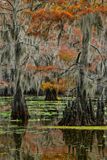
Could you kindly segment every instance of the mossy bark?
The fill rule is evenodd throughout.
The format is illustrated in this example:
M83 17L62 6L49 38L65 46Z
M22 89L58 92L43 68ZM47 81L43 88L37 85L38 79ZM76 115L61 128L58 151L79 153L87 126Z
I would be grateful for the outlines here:
M65 109L62 120L59 123L59 125L97 125L95 124L103 125L104 123L104 109L102 108L103 106L102 104L98 105L97 104L98 112L96 118L94 112L93 107L94 109L91 99L88 98L87 93L86 79L87 74L86 70L87 64L88 54L89 44L91 36L92 24L92 19L91 15L87 15L82 18L82 22L81 23L83 35L82 42L82 50L81 55L79 61L80 66L79 67L79 71L77 84L77 88L76 99L72 103L68 103L68 105ZM101 122L100 120L101 118Z

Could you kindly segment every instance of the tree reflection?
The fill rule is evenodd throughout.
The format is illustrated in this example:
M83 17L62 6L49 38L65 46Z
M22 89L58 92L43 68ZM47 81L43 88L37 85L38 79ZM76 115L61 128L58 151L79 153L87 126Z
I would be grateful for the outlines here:
M104 130L103 132L103 130L101 131L96 131L96 133L98 144L98 149L100 155L102 153L103 157L104 156L105 142Z
M14 137L15 147L15 160L39 160L44 159L42 160L52 159L56 160L62 159L71 160L90 160L97 159L99 156L99 159L103 159L104 155L105 145L105 140L104 131L94 130L68 130L63 129L62 132L59 130L54 130L48 129L42 130L44 129L36 130L33 134L27 127L27 131L25 126L19 125L18 128L19 131L22 130L21 133L17 132L17 129L15 128L13 133ZM58 142L58 137L60 137L59 140ZM65 145L67 145L67 149L66 147Z
M96 139L97 141L97 148L101 156L102 155L104 158L104 152L105 142L104 135L104 131L100 131L84 130L62 130L63 134L63 138L65 142L65 143L68 147L68 160L70 160L70 156L71 157L77 160L89 160L89 156L91 160L90 153L92 152L93 148L94 147L92 147Z
M21 147L24 135L25 135L27 126L28 123L26 122L13 122L13 123L15 126L15 128L13 128L13 134L15 145L15 153L14 157L15 155L15 160L23 160L21 159L26 160L34 160L34 158L29 155L30 154L24 155L22 150Z

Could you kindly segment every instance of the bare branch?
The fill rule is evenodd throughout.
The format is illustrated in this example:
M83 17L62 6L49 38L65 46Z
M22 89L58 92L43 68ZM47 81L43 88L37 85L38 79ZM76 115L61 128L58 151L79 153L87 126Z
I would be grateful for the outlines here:
M23 42L18 42L20 43L31 46L36 47L38 50L38 45L35 45Z
M72 71L74 68L72 70L70 69L78 64L76 63L74 64L73 64L66 69L67 70L63 69L59 69L61 70L65 70L58 76L58 78L62 76L69 71Z
M20 12L26 9L29 9L31 7L26 7L24 8L20 8L22 9L17 10L17 12Z
M10 11L12 11L12 9L6 8L2 6L0 6L0 8Z
M8 3L13 9L14 7L10 1L8 0L7 1Z
M101 54L101 53L98 48L91 44L91 48L92 47L97 50L100 55L102 59L103 62L103 58Z
M24 59L22 64L19 66L22 66L26 64L29 58L29 55L27 55Z
M61 20L60 28L61 26L60 34L59 32L58 39L58 47L59 45L62 34L64 30L63 28L64 26L63 22Z
M7 14L12 15L12 13L7 12L9 13L4 12L0 12L0 14L4 14L5 16L5 14L9 15Z
M93 45L90 46L92 47L97 50L97 51L101 57L104 68L106 71L105 66L102 55L101 54L101 53L98 48ZM105 71L104 70L104 72L105 72Z

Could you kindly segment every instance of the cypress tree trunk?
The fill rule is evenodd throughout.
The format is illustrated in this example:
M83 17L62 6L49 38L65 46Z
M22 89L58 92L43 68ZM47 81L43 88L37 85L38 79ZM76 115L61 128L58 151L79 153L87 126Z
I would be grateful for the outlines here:
M20 60L21 52L21 48L20 44L16 43L15 48L15 89L14 93L12 109L11 118L15 120L15 119L19 119L24 121L28 119L29 115L27 107L25 100L24 94L22 89L21 82L21 75ZM16 32L15 32L16 34L18 33Z
M69 104L64 113L64 118L58 123L61 125L87 125L91 124L91 121L89 117L90 117L90 110L92 110L88 108L91 107L88 105L88 101L86 93L85 78L85 68L87 64L88 47L89 43L90 35L90 29L87 28L89 27L85 27L83 31L82 48L82 53L80 59L80 65L77 86L77 97L75 101L71 104ZM87 22L87 17L84 17L83 20L82 24L83 26L85 25L84 22ZM68 114L66 114L68 107L70 108L68 112Z
M45 100L49 101L53 101L57 100L57 92L55 88L47 88L45 91ZM45 82L49 82L52 83L52 81L48 78L50 77L46 77L45 80Z
M15 95L14 93L14 98L12 106L12 110L11 117L13 120L19 119L23 121L27 121L27 120L29 117L29 115L26 103L25 98L23 94L23 92L20 85L20 81L19 79L16 86Z
M50 101L58 100L57 99L57 94L55 89L47 89L46 91L46 95L45 100Z
M87 95L86 80L86 71L88 55L88 50L90 39L92 25L91 22L91 15L87 15L82 18L82 31L83 35L82 44L82 51L79 64L80 63L78 79L77 86L77 95L76 100L71 103L68 103L68 105L65 109L62 120L59 123L59 125L95 125L95 117L92 105L91 99L88 99Z
M23 91L21 87L21 71L20 62L22 54L21 44L20 44L19 40L20 28L17 26L19 26L18 21L19 15L18 17L17 7L19 3L20 5L20 0L14 0L13 4L14 6L14 8L12 16L12 33L11 31L13 42L14 42L13 49L14 54L15 58L15 69L14 67L15 73L15 89L14 93L12 109L11 118L15 120L16 119L20 119L24 121L28 119L29 116L27 107L24 96Z

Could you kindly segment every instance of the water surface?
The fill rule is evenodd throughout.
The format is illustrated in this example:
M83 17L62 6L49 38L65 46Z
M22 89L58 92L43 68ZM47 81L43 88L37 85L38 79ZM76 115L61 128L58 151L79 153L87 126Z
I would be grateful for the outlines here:
M36 101L31 98L29 98L27 102L31 118L27 123L22 125L19 121L15 122L10 120L10 108L3 109L0 113L0 160L107 160L107 127L64 127L56 126L59 120L61 119L63 111L67 103L66 101L50 102L45 102L41 100ZM10 103L10 98L4 100L2 97L2 103L0 102L2 108Z

